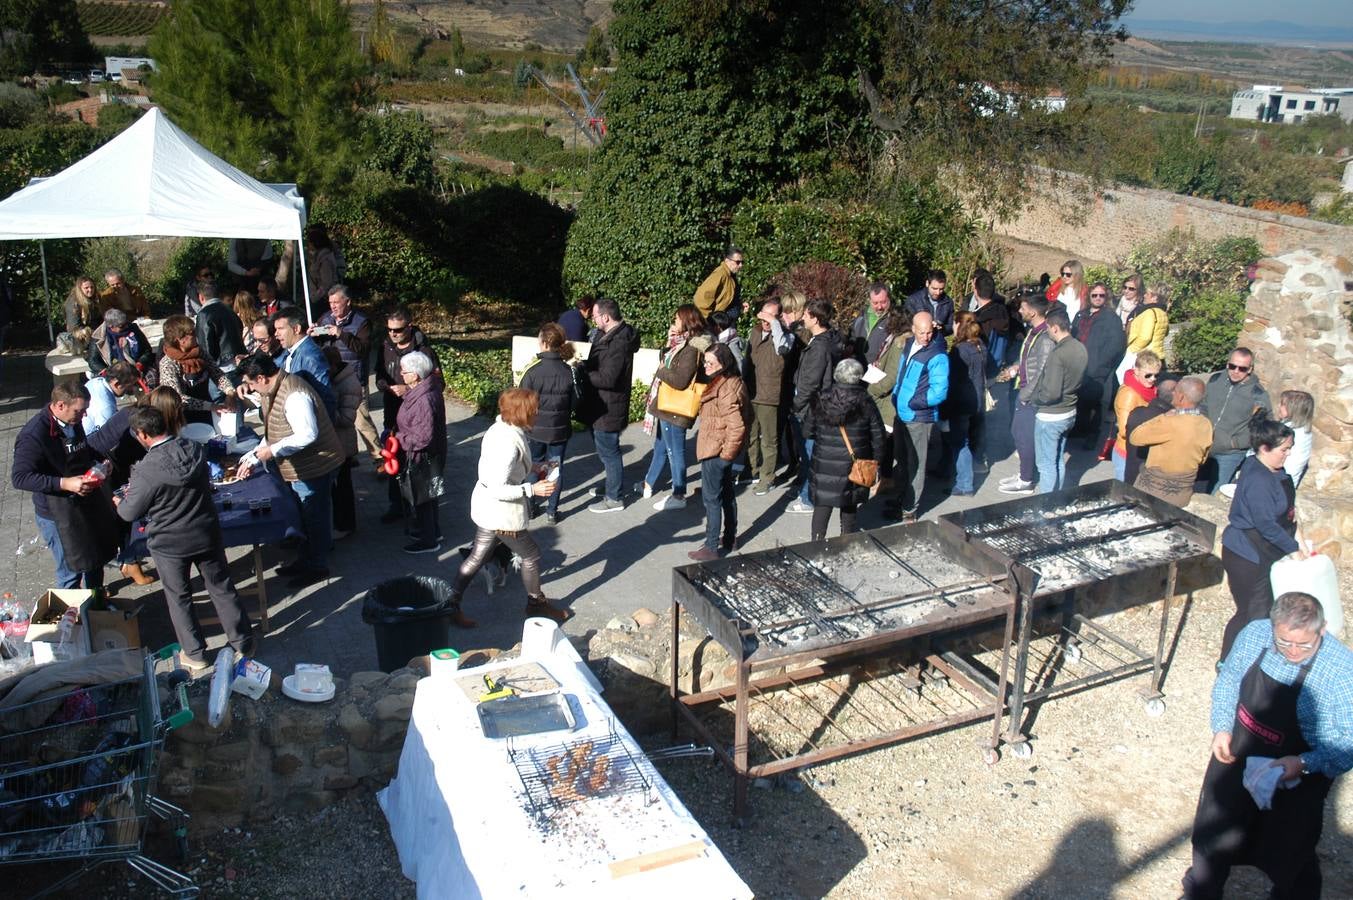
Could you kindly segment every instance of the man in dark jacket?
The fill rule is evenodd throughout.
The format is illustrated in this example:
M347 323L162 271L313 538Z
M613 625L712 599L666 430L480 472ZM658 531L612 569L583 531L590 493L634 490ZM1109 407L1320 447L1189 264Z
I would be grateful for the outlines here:
M877 360L883 344L887 336L887 324L888 314L892 307L891 295L887 284L879 281L869 285L867 302L865 308L852 324L849 333L852 355L866 366L873 364Z
M602 298L593 305L593 319L597 329L585 367L589 388L579 409L579 420L591 429L594 444L605 473L604 496L588 508L593 513L617 512L625 508L620 496L622 484L623 464L619 437L628 423L633 376L633 358L639 347L639 336L633 327L623 321L618 304L613 300Z
M195 336L202 355L230 378L233 384L239 385L237 371L238 359L244 355L242 323L231 307L221 301L215 282L211 280L198 281L197 289L201 307L195 319Z
M353 367L361 387L361 401L358 407L355 427L366 446L367 452L374 458L379 458L380 447L377 432L369 410L367 380L369 375L372 338L372 324L366 316L354 306L347 286L340 284L330 288L328 297L329 311L323 314L310 332L323 344L332 341L345 365Z
M995 376L1005 360L1011 329L1010 315L1005 298L995 291L995 281L990 273L981 270L974 280L973 312L982 331L982 339L987 349L988 360L986 374L988 378Z
M1039 475L1039 493L1049 493L1062 489L1065 472L1065 455L1066 437L1075 420L1077 396L1087 366L1087 350L1072 337L1070 321L1064 311L1052 308L1046 316L1047 333L1054 343L1035 385L1032 397L1035 414L1034 442L1036 463Z
M81 477L98 461L86 441L81 422L89 400L84 386L72 381L61 381L52 388L49 404L26 423L15 440L11 468L11 482L14 488L31 492L38 531L55 562L55 586L63 589L102 587L103 565L115 555L118 541L115 517L102 481Z
M953 301L945 291L947 275L942 269L930 269L927 274L925 287L910 295L906 300L905 308L914 315L921 312L929 313L932 317L939 336L945 337L953 333L954 305Z
M319 395L330 421L335 419L337 411L337 398L332 388L328 362L315 340L309 336L302 311L295 307L288 307L276 315L274 323L274 332L285 351L278 365L288 374L296 374L304 378Z
M797 500L786 507L790 512L809 513L813 510L809 496L810 468L813 446L813 407L820 394L832 385L834 367L845 353L840 336L831 326L835 310L830 302L819 298L807 301L803 315L805 345L800 357L796 373L792 410L804 439L800 463L802 486Z
M592 314L594 299L590 296L583 295L577 298L574 307L564 312L557 321L564 332L566 339L572 342L583 342L587 340L589 328L588 321Z
M1106 441L1114 426L1113 400L1117 382L1114 374L1126 351L1126 338L1120 319L1107 304L1109 293L1106 284L1098 283L1090 287L1088 307L1077 314L1072 325L1072 334L1087 350L1087 365L1077 398L1076 431L1085 437L1087 449L1099 451L1101 459L1108 459Z
M885 517L912 521L916 518L923 492L931 432L938 418L938 409L948 396L950 375L944 340L939 336L937 324L928 312L922 311L913 315L912 336L903 347L892 395L897 412L897 420L893 430L895 459L894 480L898 487L897 494L884 510Z
M539 340L541 350L525 370L519 386L534 391L538 396L538 412L533 426L527 434L533 465L547 465L556 471L556 489L545 502L547 523L557 524L559 498L562 492L562 470L572 429L571 423L575 402L573 369L562 357L561 350L566 346L571 357L573 348L564 341L562 328L556 325L542 326Z
M382 344L376 372L376 386L383 399L383 419L385 432L393 431L403 398L410 389L404 384L401 372L400 360L406 353L421 352L432 362L434 374L441 379L441 370L436 354L425 335L412 323L412 316L408 308L401 305L391 309L387 315L387 335ZM404 519L403 504L397 479L392 478L387 482L388 509L380 518L382 523L389 524Z
M1272 410L1269 396L1254 372L1254 355L1247 347L1237 347L1231 354L1225 370L1215 373L1208 379L1205 398L1205 412L1213 426L1213 442L1208 461L1200 471L1206 492L1215 493L1223 485L1231 482L1250 449L1249 419L1257 409Z
M235 588L229 572L219 518L213 500L204 450L200 445L171 435L161 412L153 407L141 407L133 413L129 427L139 443L146 448L146 457L134 467L125 498L117 506L119 517L130 523L146 516L149 548L161 578L173 627L190 671L203 671L210 665L205 658L206 645L192 604L191 567L196 565L220 620L228 642L237 655L248 656L253 652L252 628L247 611Z
M1177 382L1171 378L1158 382L1156 397L1145 406L1132 410L1127 419L1126 454L1124 477L1123 482L1128 485L1133 485L1146 459L1149 448L1135 446L1131 440L1131 434L1139 426L1173 409L1173 395Z

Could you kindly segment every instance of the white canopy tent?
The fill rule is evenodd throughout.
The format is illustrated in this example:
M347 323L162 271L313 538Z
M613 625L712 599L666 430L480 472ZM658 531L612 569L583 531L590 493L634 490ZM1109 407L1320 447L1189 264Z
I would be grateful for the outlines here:
M294 184L263 184L210 153L170 121L159 109L153 108L138 121L100 148L54 176L37 179L0 203L0 240L35 240L107 236L181 236L295 240L301 245L306 218L305 202ZM308 319L310 305L303 252L297 254Z

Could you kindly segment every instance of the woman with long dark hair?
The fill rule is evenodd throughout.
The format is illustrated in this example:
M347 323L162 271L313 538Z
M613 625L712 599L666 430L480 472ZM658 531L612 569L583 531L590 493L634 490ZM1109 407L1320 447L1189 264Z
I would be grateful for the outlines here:
M703 370L708 382L702 397L699 417L701 424L697 437L696 453L701 465L702 495L706 513L706 532L703 546L687 555L697 561L709 561L736 549L737 515L733 464L745 447L750 400L734 354L728 345L720 343L712 346L703 355Z
M696 419L658 409L659 386L664 383L676 391L686 391L696 379L702 380L702 354L714 343L706 330L705 323L694 305L685 303L676 310L673 322L669 329L667 344L650 388L644 426L645 433L653 435L655 440L648 469L640 490L643 498L651 497L664 470L671 464L672 495L658 499L653 505L656 510L679 509L686 506L686 440L688 431Z
M951 496L972 496L975 492L973 459L981 457L986 405L986 348L982 340L982 330L973 313L965 312L958 315L953 346L949 352L950 381L948 395L940 412L950 429L944 436L949 460L955 472Z
M1224 660L1237 636L1248 623L1268 616L1274 600L1269 573L1274 563L1285 557L1304 558L1307 554L1302 545L1296 519L1294 484L1283 468L1294 443L1293 429L1268 417L1266 410L1255 411L1250 423L1251 443L1254 454L1246 459L1240 469L1235 493L1229 510L1229 521L1222 538L1222 562L1237 610L1225 627L1219 662Z

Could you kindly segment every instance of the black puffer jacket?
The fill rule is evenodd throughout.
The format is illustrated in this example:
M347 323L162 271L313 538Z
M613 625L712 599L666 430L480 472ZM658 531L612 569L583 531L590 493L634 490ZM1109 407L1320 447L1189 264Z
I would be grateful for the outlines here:
M940 412L944 418L979 415L985 412L985 395L986 387L985 374L986 352L982 345L964 341L954 346L949 352L949 366L950 378L948 394Z
M856 459L880 460L885 438L883 424L876 405L866 392L864 383L850 385L836 384L824 391L814 406L811 431L804 431L815 440L811 465L810 498L815 505L837 508L862 505L869 497L869 489L848 481L853 460L839 429L844 426Z
M833 383L834 368L847 352L845 343L836 329L829 329L815 336L811 336L806 329L800 333L800 339L807 342L798 360L792 408L794 413L799 419L806 435L811 429L815 405L818 399Z
M145 515L148 520L148 543L152 554L175 558L187 558L211 551L223 545L218 514L213 502L205 450L201 446L182 438L171 438L148 449L145 458L134 468L126 496L118 507L118 514L124 521L133 522Z
M639 333L627 323L621 322L609 331L597 335L592 342L590 354L585 362L589 388L579 411L579 418L582 423L596 430L608 432L624 431L629 419L630 396L633 383L633 358L640 345Z
M556 350L538 353L537 360L527 368L520 384L522 388L535 391L539 396L539 409L534 426L527 435L532 440L548 444L564 442L571 433L571 419L574 403L572 370Z

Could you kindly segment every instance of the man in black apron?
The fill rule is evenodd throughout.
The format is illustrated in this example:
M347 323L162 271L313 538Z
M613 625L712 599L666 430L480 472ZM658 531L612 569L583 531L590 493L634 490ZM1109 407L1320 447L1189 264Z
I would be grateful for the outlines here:
M11 475L12 486L32 493L38 531L55 560L57 588L102 587L104 566L118 551L118 522L106 484L101 480L83 478L99 460L88 445L80 422L90 401L85 386L69 381L58 383L51 392L50 402L22 428L15 442Z
M1193 864L1182 879L1187 898L1220 898L1232 865L1254 865L1273 881L1272 898L1318 898L1322 888L1316 848L1321 834L1324 803L1333 779L1353 766L1353 653L1324 632L1324 616L1318 602L1309 595L1293 592L1277 598L1269 619L1252 622L1237 639L1214 686L1212 720L1214 740L1192 830ZM1261 811L1243 781L1248 757L1268 757L1284 770L1269 809ZM1282 787L1292 779L1300 779L1293 788Z

